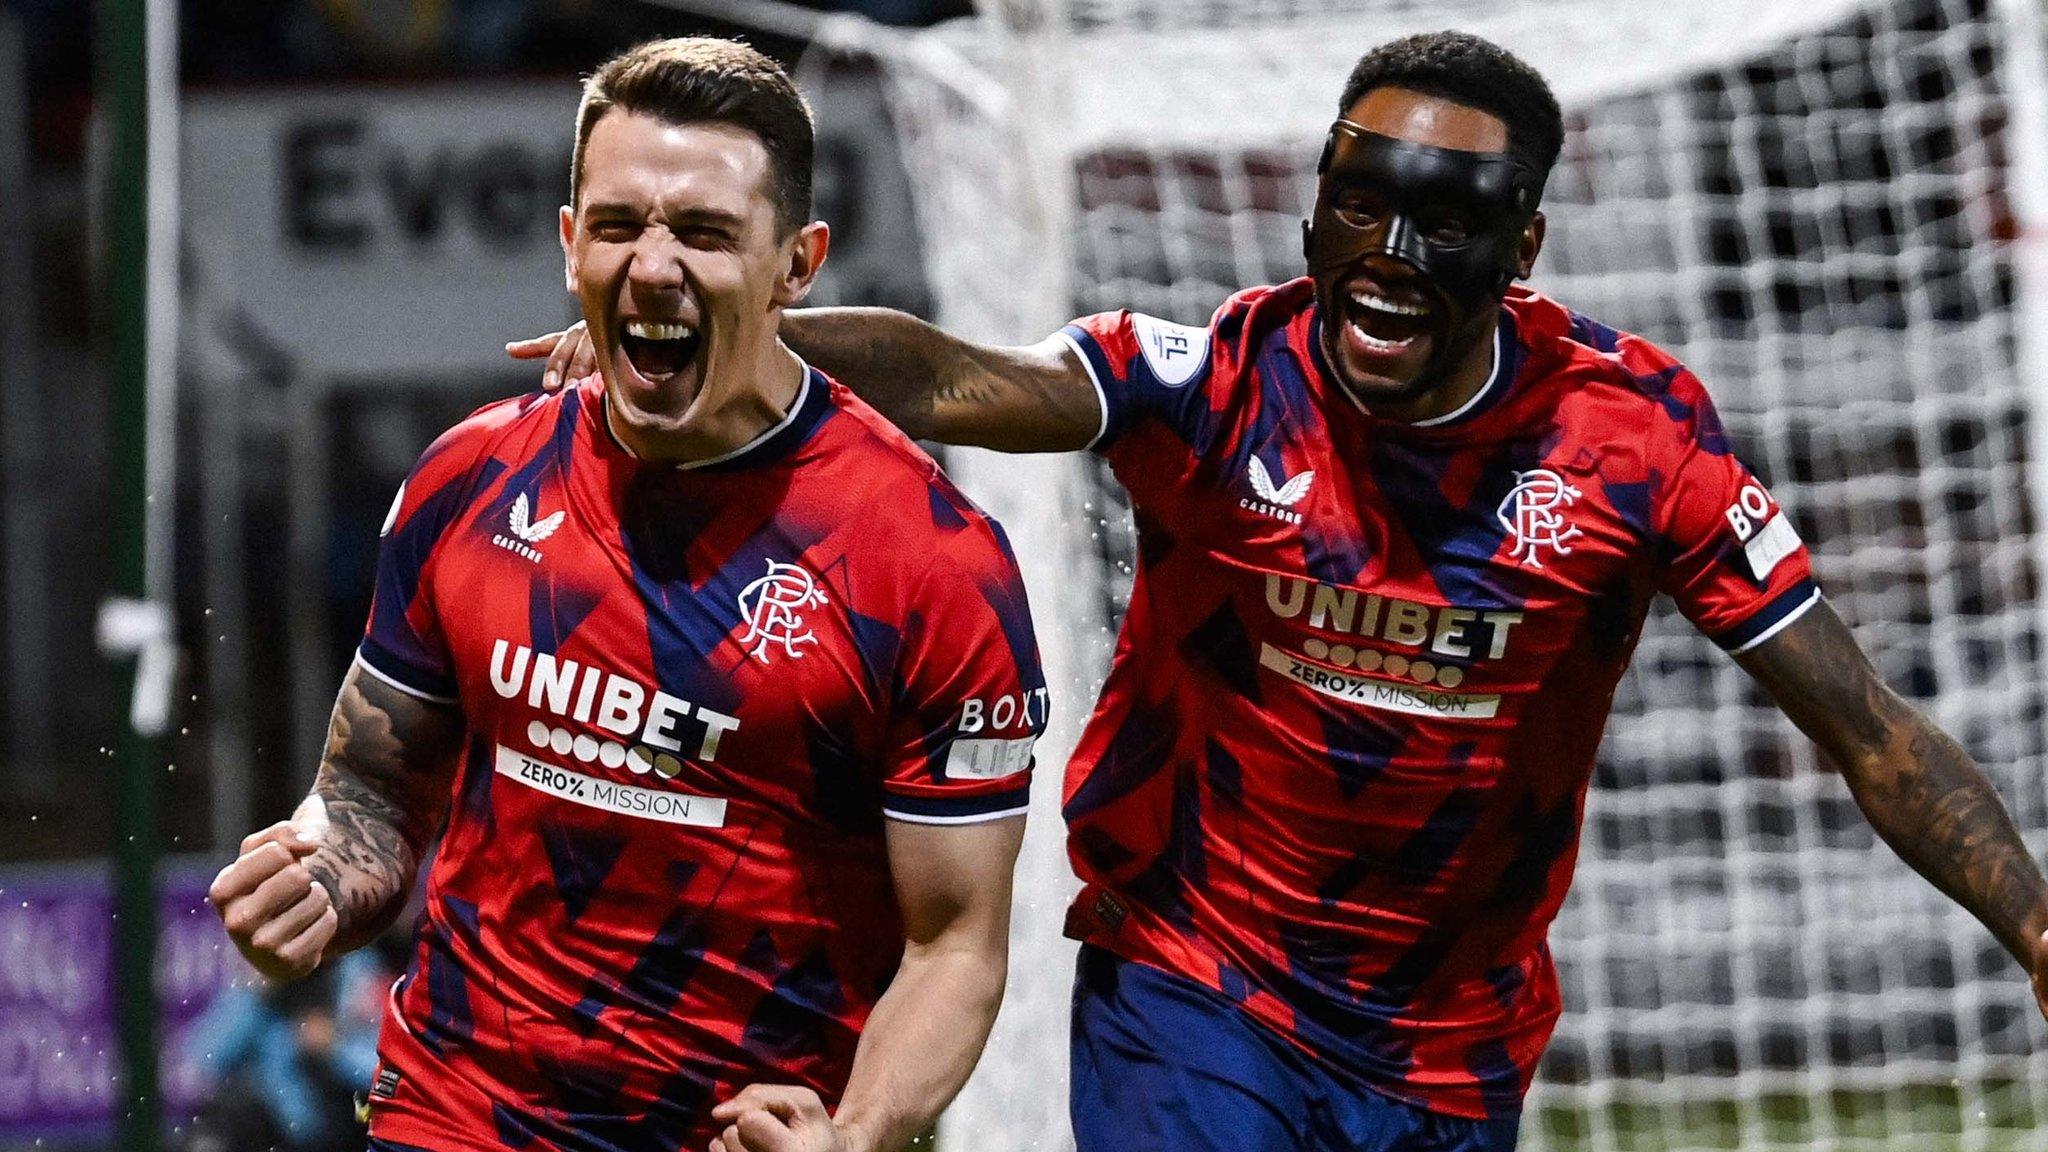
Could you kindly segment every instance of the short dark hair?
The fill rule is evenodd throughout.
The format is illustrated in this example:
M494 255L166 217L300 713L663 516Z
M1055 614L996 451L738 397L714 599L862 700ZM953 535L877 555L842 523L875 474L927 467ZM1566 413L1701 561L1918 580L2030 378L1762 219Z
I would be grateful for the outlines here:
M1383 88L1399 88L1443 99L1491 114L1506 123L1509 139L1508 151L1547 177L1561 150L1564 134L1561 110L1547 82L1532 66L1498 45L1466 32L1445 31L1408 36L1374 48L1359 59L1344 87L1337 114L1343 115L1369 92Z
M811 220L814 126L810 109L785 71L774 61L741 41L702 37L654 40L637 45L605 62L585 81L578 113L570 175L572 204L579 204L584 152L595 124L610 109L642 113L672 124L723 123L744 129L759 137L767 153L779 231L785 234Z

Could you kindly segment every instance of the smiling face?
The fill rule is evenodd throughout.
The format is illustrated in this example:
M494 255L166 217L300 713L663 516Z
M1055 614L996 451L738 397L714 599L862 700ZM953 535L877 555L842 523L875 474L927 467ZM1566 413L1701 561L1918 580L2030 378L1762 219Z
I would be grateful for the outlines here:
M741 426L777 415L764 396L778 365L780 312L804 296L825 256L826 226L815 222L779 235L768 152L757 135L743 128L715 121L677 125L639 112L611 108L593 126L583 152L577 205L562 209L561 226L569 289L580 301L615 418L641 445L667 443L686 455L717 450L745 440Z
M1501 163L1478 155L1504 153L1509 143L1507 125L1492 114L1432 96L1390 86L1365 93L1342 118L1363 133L1341 131L1319 188L1318 222L1311 246L1325 355L1345 389L1374 410L1405 420L1426 419L1453 411L1483 385L1492 365L1491 339L1507 279L1528 274L1542 243L1542 215L1507 211ZM1348 248L1331 234L1338 223L1357 241Z

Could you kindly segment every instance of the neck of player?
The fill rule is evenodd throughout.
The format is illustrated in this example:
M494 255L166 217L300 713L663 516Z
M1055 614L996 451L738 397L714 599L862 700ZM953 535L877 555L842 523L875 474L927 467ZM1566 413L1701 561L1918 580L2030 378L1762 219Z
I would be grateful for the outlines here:
M606 388L605 419L614 438L631 454L644 461L682 465L716 459L741 449L787 418L800 393L806 371L803 361L778 340L771 340L753 362L723 368L710 376L679 418L641 412L619 398L619 390Z

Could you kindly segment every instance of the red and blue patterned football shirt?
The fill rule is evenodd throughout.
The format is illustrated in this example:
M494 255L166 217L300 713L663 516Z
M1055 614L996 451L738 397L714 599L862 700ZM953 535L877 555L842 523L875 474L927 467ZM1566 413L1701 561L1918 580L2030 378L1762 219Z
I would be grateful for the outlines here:
M1124 312L1089 317L1066 329L1104 395L1102 450L1132 497L1140 561L1112 669L1065 780L1071 857L1085 885L1069 920L1073 935L1219 990L1259 1020L1377 1090L1433 1110L1470 1117L1514 1116L1561 1006L1545 935L1568 887L1595 750L1652 596L1666 592L1693 623L1730 651L1760 642L1817 601L1807 556L1786 516L1736 456L1699 381L1659 349L1518 288L1507 296L1491 380L1460 412L1412 426L1372 417L1321 364L1311 282L1241 292L1203 331Z
M470 730L444 837L430 870L414 963L395 989L382 1033L371 1132L382 1140L437 1150L701 1149L715 1133L708 1109L751 1081L806 1084L833 1104L843 1089L863 1023L899 964L904 938L884 848L884 819L950 825L1021 814L1027 805L1031 744L1046 722L1047 696L1016 565L999 526L962 496L916 446L842 387L811 371L785 421L736 454L687 468L642 464L609 435L601 386L489 405L432 444L400 493L382 548L375 605L358 658L365 671L419 696L460 704Z

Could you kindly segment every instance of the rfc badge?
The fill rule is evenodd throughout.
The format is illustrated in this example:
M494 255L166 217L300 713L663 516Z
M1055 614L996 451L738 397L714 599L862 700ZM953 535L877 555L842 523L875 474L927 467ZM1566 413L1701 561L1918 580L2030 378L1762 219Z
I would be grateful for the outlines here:
M1583 493L1554 471L1540 468L1516 473L1517 483L1497 508L1497 520L1511 535L1515 545L1509 557L1530 568L1543 568L1541 550L1548 547L1561 556L1571 553L1568 541L1582 535L1581 529L1567 523L1564 510L1574 504Z
M828 602L811 573L799 566L769 559L766 574L752 581L739 594L737 605L747 630L740 642L756 660L769 664L771 646L779 646L785 655L801 659L805 654L799 646L818 642L805 623L805 613Z

